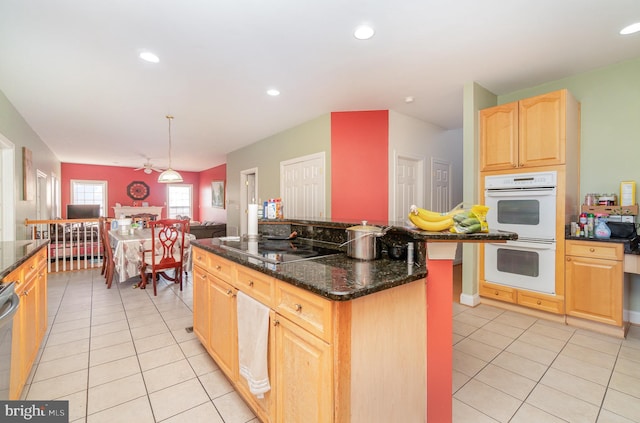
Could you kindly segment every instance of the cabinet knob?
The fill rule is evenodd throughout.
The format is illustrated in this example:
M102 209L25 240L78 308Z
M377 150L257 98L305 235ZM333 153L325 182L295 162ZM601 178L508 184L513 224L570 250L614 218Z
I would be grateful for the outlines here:
M499 291L497 289L494 293L496 296L499 295Z
M249 286L252 287L254 286L254 281L252 280L249 281Z
M566 260L567 261L571 261L571 257L567 257Z
M275 320L273 323L274 328L275 326L279 326L280 323L279 320Z
M202 256L198 256L195 258L199 261L203 260L202 259Z
M296 304L294 305L295 311L300 312L302 309L302 305L300 304Z
M35 265L31 265L30 268L32 270L36 269L35 268Z
M222 270L221 269L221 267L222 266L218 265L214 268L218 271Z
M541 300L537 300L536 304L537 302L537 305L541 305Z
M593 253L594 251L595 253L595 249L592 247L588 249L590 250L589 251Z

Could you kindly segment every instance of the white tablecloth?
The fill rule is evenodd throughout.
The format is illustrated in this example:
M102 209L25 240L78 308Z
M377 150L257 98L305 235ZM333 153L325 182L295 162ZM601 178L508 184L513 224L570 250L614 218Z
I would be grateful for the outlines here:
M109 232L109 238L114 254L115 269L119 283L134 277L140 276L140 272L142 256L142 250L151 250L151 229L147 228L145 229L135 229L133 235L123 234L117 229ZM185 234L185 247L183 271L192 271L191 247L190 241L196 239L194 235L190 234Z

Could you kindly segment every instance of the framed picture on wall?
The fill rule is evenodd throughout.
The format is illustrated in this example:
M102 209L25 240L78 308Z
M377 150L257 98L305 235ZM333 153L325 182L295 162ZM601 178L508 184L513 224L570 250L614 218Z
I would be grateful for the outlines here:
M219 208L225 208L225 181L212 181L212 207Z
M35 172L33 168L32 158L32 154L31 150L26 147L23 147L23 200L30 201L35 199Z

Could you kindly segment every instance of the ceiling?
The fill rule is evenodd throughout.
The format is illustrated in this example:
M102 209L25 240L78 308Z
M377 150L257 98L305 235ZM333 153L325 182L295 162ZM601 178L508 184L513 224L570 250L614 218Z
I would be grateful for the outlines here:
M623 26L640 21L640 0L461 0L455 1L415 0L317 0L191 0L182 2L163 0L0 0L0 90L62 162L141 167L148 157L155 167L168 167L169 158L167 113L172 115L172 168L197 172L225 163L227 153L332 111L390 109L450 129L462 127L463 85L473 81L500 95L640 56L640 33L624 36L617 34ZM365 41L354 39L352 30L361 23L371 23L377 34ZM142 61L137 55L143 49L152 50L161 60L156 65ZM267 88L277 88L282 94L273 98L266 94Z

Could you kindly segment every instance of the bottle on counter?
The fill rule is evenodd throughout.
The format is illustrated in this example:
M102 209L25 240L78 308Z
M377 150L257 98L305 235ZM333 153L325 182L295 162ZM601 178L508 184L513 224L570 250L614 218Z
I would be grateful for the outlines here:
M595 221L595 217L593 213L588 213L587 216L587 227L588 231L587 236L589 238L593 238L594 236Z

